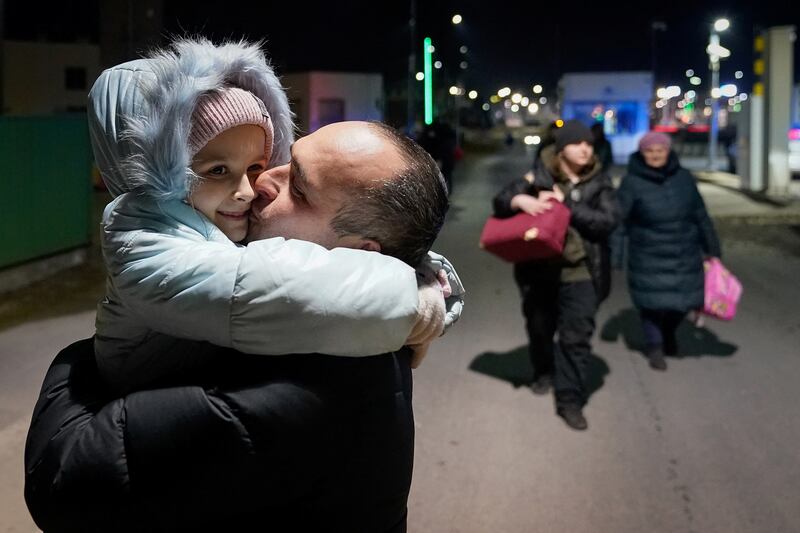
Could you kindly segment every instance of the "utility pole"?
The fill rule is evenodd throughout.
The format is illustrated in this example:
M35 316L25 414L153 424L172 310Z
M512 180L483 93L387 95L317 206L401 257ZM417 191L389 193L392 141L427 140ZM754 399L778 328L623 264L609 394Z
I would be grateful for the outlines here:
M661 21L656 20L651 22L651 69L652 71L654 84L658 84L658 76L657 71L658 67L657 54L657 31L667 31L667 24Z
M415 109L416 71L416 8L416 0L410 0L409 31L409 51L407 99L407 132L409 136L413 136L416 121L415 116Z

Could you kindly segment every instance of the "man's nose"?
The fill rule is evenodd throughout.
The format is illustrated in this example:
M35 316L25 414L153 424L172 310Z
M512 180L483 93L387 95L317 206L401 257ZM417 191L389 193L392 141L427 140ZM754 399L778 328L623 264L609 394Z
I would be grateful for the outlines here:
M270 201L274 200L278 195L282 186L286 181L284 174L288 177L288 171L289 165L282 166L273 168L265 171L258 176L254 183L255 193L266 198Z

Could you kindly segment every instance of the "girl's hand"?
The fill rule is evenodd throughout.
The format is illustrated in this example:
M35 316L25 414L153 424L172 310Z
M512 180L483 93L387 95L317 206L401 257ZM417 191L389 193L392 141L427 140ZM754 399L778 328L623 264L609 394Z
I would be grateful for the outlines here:
M511 205L512 209L518 210L533 215L538 215L552 208L551 204L541 198L541 193L539 198L526 194L519 194L514 196L511 201Z
M541 191L538 196L539 200L546 201L552 198L559 202L563 203L565 198L563 193L557 185L555 185L552 191Z
M419 299L417 319L409 336L406 341L406 345L410 347L413 351L411 362L411 368L417 368L421 363L427 353L431 343L443 334L446 314L446 309L443 292L443 288L436 273L431 271L422 276L418 276L418 291Z

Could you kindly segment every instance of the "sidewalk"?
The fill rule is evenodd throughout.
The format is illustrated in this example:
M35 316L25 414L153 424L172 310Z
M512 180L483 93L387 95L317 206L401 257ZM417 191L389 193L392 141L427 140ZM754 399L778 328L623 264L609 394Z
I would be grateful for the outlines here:
M762 193L741 189L741 177L726 172L694 171L699 181L699 187L712 217L729 222L744 222L755 225L784 224L800 224L800 198L786 199L774 199Z
M698 185L711 216L719 221L757 225L786 224L800 224L800 196L788 200L771 198L763 193L748 191L741 188L741 178L737 175L725 172L691 171L698 179ZM614 185L618 186L626 171L624 165L613 165L610 171Z

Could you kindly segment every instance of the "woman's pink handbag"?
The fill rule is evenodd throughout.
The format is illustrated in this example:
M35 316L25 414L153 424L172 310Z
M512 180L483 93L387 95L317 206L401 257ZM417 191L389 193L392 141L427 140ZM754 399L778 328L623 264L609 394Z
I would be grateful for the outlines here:
M704 262L705 278L705 293L703 314L724 320L731 320L735 316L738 302L742 292L742 286L738 279L725 268L719 259L712 258Z

